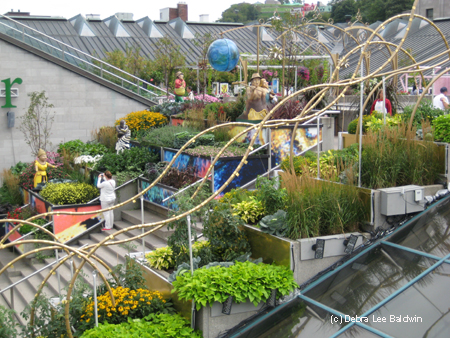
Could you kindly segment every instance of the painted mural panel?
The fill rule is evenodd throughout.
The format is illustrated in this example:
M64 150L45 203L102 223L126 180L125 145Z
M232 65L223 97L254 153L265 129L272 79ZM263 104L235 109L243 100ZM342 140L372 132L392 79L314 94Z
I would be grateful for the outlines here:
M241 169L238 176L233 179L220 195L222 195L234 188L238 188L255 179L260 175L264 174L268 169L268 158L267 155L262 157L256 157L247 159L247 163ZM233 159L221 159L214 165L214 191L217 191L229 178L238 166L241 161L241 158L235 158Z
M289 128L280 128L271 130L271 143L272 165L273 166L279 165L283 159L290 155L290 146L293 129L293 127ZM305 126L297 129L294 141L294 155L298 155L303 151L317 144L317 127L309 126ZM319 134L320 140L322 137L322 131L320 128Z
M211 164L211 159L203 157L193 156L183 153L178 156L173 165L173 166L179 170L184 170L188 167L195 167L195 175L201 178L205 177L207 171ZM169 162L173 159L177 152L176 151L164 148L164 156L163 161Z
M163 206L167 208L169 207L170 200L165 202L163 202L164 199L174 194L174 192L173 191L158 185L156 185L144 194L144 199L150 202ZM150 186L150 182L139 180L141 185L141 189L145 189Z

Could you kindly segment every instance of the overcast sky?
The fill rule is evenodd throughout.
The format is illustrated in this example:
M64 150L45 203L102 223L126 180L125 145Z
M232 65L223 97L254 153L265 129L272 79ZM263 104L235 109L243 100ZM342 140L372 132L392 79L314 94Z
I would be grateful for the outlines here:
M76 15L81 14L85 16L87 14L99 14L102 20L118 12L134 13L133 19L136 20L146 16L153 20L159 20L160 17L159 10L163 8L170 7L175 8L179 0L154 0L140 1L96 0L70 0L66 1L42 0L20 0L12 1L0 0L0 13L4 14L12 9L15 11L29 12L33 15L62 16L68 19ZM204 14L209 14L209 20L212 22L220 18L223 12L232 5L244 2L250 3L254 3L258 0L222 0L218 1L210 0L187 0L183 1L188 5L188 21L199 21L199 15Z

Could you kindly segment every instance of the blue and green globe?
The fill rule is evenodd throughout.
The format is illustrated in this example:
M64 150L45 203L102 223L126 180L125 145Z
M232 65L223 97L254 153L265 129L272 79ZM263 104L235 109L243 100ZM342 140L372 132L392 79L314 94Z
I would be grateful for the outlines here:
M237 47L235 43L228 39L220 39L213 42L210 46L207 54L210 65L217 71L228 72L235 68L239 60L239 52Z

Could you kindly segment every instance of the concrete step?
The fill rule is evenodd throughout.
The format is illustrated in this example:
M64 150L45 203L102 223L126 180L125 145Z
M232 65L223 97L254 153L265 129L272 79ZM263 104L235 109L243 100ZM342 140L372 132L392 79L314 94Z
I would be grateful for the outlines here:
M141 217L141 210L123 210L122 213L122 220L126 221L134 225L142 224ZM144 218L145 224L158 222L164 220L165 218L161 216L151 212L147 210L144 210ZM175 230L169 230L166 225L160 229L156 230L153 234L166 241L167 243L167 239Z
M167 241L152 233L145 236L145 247L152 250L162 247L167 246ZM124 240L129 238L138 236L142 234L142 229L134 229L121 234L116 237L119 240ZM129 227L134 225L127 221L123 220L121 221L115 221L115 228L121 230ZM135 245L137 245L137 250L142 250L142 239L139 239L132 242Z

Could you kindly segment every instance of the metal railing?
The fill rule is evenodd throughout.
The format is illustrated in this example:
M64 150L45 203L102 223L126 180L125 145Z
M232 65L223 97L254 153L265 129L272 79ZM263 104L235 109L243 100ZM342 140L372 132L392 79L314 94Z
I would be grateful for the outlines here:
M135 181L139 178L143 176L145 174L142 174L137 177L130 180L115 188L114 191L115 192L122 188L123 187ZM90 204L98 200L99 200L100 196L97 197L86 203L89 204Z
M167 91L133 75L122 70L102 60L62 42L56 39L6 16L0 14L0 18L6 19L6 23L0 20L0 32L12 37L27 44L73 65L79 68L143 97L152 100L156 100L157 98L167 94ZM144 84L147 88L143 88ZM151 88L152 90L146 89Z

